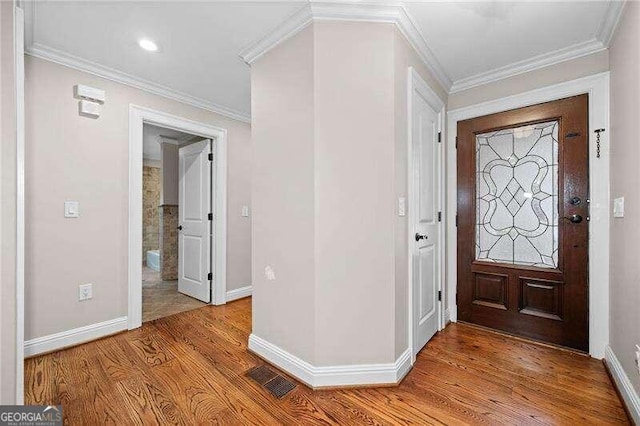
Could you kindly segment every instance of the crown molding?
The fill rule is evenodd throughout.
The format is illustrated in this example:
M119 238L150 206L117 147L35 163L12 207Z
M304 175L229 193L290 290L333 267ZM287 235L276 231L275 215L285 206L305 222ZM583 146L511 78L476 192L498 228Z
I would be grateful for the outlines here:
M363 2L354 3L346 2L322 2L312 1L306 5L265 36L244 49L239 55L247 64L251 64L274 47L301 31L314 21L341 21L387 23L394 24L416 51L426 66L446 91L450 89L452 82L433 53L428 46L422 34L401 3L386 4Z
M596 38L603 43L604 46L608 47L616 30L626 4L626 0L610 0L608 6L607 11L599 29Z
M420 30L402 4L397 2L391 3L328 1L312 1L293 14L280 25L242 51L239 55L245 63L251 64L274 47L293 36L315 21L345 21L390 23L395 25L408 41L443 88L451 94L591 54L607 49L619 22L627 0L613 0L609 1L606 13L597 32L596 37L590 40L517 62L453 82L430 49ZM99 76L123 84L196 107L210 111L235 120L251 123L251 115L216 104L166 87L41 44L34 43L35 8L31 0L18 0L25 13L25 50L27 54Z
M627 0L610 0L607 9L596 35L593 39L530 58L469 77L454 81L449 93L455 93L531 71L598 52L607 49L619 22Z
M600 41L595 38L591 40L573 45L501 67L466 78L454 81L449 93L455 93L528 72L598 52L606 49L606 46Z
M300 32L312 22L313 17L310 5L306 5L284 20L282 24L273 29L260 39L254 42L239 53L240 58L247 64L251 64L267 52L282 42Z
M195 97L120 71L79 57L38 43L35 43L27 47L26 53L34 57L50 61L81 71L85 72L122 84L136 88L150 93L174 100L195 107L216 113L229 118L247 123L251 123L251 117L243 112L231 109L200 98Z

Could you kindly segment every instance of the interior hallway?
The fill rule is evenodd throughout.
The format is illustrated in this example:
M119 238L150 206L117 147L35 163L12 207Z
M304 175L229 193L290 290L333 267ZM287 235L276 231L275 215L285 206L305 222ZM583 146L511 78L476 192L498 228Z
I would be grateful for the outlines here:
M69 349L29 359L25 363L25 404L63 404L64 424L166 424L170 423L275 424L480 424L630 424L601 362L578 354L516 339L461 324L452 324L432 339L418 356L414 368L398 387L313 391L300 384L280 401L243 374L262 360L247 351L246 343L251 329L251 297L221 306L209 306L146 323L140 328Z

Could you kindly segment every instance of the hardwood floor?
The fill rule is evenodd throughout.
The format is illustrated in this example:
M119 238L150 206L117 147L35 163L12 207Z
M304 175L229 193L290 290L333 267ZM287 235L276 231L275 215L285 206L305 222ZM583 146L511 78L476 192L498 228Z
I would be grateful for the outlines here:
M251 306L249 298L218 307L210 306L145 323L141 328L76 347L25 360L26 404L62 404L66 424L300 424L630 424L601 362L581 355L504 336L461 324L453 324L434 337L419 355L413 369L398 387L314 391L300 384L280 401L243 374L262 360L248 352L246 346L251 327Z

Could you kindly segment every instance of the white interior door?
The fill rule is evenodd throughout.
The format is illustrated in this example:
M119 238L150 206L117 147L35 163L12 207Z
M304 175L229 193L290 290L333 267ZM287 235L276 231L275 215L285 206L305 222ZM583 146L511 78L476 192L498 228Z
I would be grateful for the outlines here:
M211 298L210 262L211 244L211 222L208 214L212 212L211 194L212 161L208 160L211 153L211 140L205 140L179 148L179 221L178 288L180 292L205 302L210 302Z
M436 332L439 326L440 303L438 299L440 274L440 241L439 222L441 218L439 213L440 197L440 145L438 138L440 127L440 115L427 101L417 84L412 92L412 153L413 171L412 212L411 216L413 234L410 244L414 245L411 251L412 258L413 344L414 355L418 353Z

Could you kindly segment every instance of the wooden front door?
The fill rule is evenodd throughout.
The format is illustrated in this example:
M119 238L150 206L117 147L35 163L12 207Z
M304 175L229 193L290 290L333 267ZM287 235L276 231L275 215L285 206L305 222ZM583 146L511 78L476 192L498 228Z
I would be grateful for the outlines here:
M518 335L588 352L588 216L589 212L588 157L588 94L458 122L458 151L457 156L458 206L458 319Z

